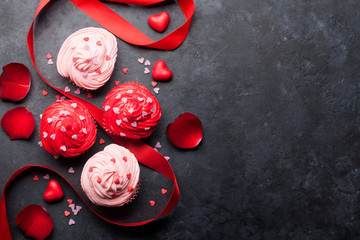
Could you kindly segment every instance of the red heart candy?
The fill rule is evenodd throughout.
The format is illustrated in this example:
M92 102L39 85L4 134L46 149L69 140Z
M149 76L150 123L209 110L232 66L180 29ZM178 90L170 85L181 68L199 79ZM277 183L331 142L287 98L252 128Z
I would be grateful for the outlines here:
M173 122L169 124L167 128L166 133L170 141L177 147L185 149L189 149L198 146L202 139L202 126L201 122L198 117L193 114L187 112L182 114Z
M154 206L155 205L155 201L151 200L150 203L151 206Z
M15 108L10 110L5 113L1 120L1 125L4 130L8 135L11 141L13 140L20 139L27 139L30 137L34 130L35 126L35 121L33 116L31 112L25 107L17 107Z
M161 189L162 194L164 195L168 192L167 191L166 189Z
M95 70L96 73L101 74L101 69L99 68Z
M127 74L128 70L128 68L123 68L123 70L122 70L124 74Z
M52 231L53 227L53 223L52 219L50 215L42 206L38 205L29 205L20 211L16 218L15 222L24 233L25 237L30 237L36 239L44 239L48 237Z
M88 41L89 39L89 37L87 37L83 38L84 41Z
M47 59L51 59L52 57L53 56L49 53L47 53L46 57Z
M168 26L170 19L170 17L168 13L166 12L162 12L156 15L150 15L148 18L148 24L155 30L159 32L161 32L165 31Z
M26 96L30 89L31 82L31 78L29 69L24 65L20 63L11 63L3 66L3 72L0 77L0 99L14 101L18 101L22 99Z
M73 202L73 200L71 199L67 199L67 202L70 204L74 203Z
M70 215L70 212L65 210L64 213L64 214L66 217Z
M92 98L93 97L91 93L90 92L87 94L87 98Z
M50 180L48 184L48 186L46 190L43 195L44 199L48 202L54 202L60 200L64 197L64 194L62 189L58 181L54 180Z
M105 140L104 139L100 139L99 142L99 144L104 144L105 142Z
M120 81L114 81L114 83L117 87L120 83Z
M49 95L47 94L49 93L45 90L42 91L43 96Z
M153 87L157 86L158 83L154 81L152 81L151 84Z
M161 81L167 81L171 79L172 77L172 71L170 71L167 67L166 63L162 60L158 60L154 65L153 69L152 70L152 77L154 80Z

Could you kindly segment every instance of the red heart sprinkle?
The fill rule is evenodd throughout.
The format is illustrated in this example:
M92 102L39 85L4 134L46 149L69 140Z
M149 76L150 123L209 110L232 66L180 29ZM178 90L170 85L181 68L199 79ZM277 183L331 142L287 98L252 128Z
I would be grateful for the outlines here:
M29 69L24 65L20 63L11 63L3 66L3 72L0 76L0 99L12 101L18 101L24 98L28 93L30 88L31 82L31 78Z
M101 138L99 142L100 144L104 144L105 142L105 140Z
M96 73L101 74L101 69L99 68L95 70Z
M122 70L124 74L127 74L128 70L128 68L123 68Z
M202 138L202 126L201 122L198 117L193 114L187 112L180 115L174 122L170 123L167 127L166 133L170 141L177 147L187 149L193 148L197 146L201 142Z
M15 222L24 233L24 237L30 237L36 239L44 239L48 237L52 231L53 227L53 223L52 219L50 215L42 206L38 205L29 205L20 211L16 218Z
M93 172L93 169L96 167L90 167L89 170L89 172Z
M46 58L47 59L51 59L52 57L53 56L49 53L47 53Z
M164 195L168 192L167 191L166 189L161 189L162 194Z
M42 92L43 96L49 95L48 94L48 92L44 90Z
M151 84L153 87L157 86L158 83L154 81L152 81Z
M91 93L90 92L87 94L87 98L92 98L93 97Z
M155 201L151 200L150 203L151 206L154 206L155 205Z
M120 182L119 178L117 176L114 180L115 185L116 184L119 184Z
M120 83L120 81L114 81L114 83L117 87Z
M162 12L156 15L150 15L148 18L148 24L155 30L159 32L161 32L165 31L168 26L170 19L170 17L168 13L166 12Z
M48 202L54 202L60 200L64 197L64 194L62 189L58 181L54 180L50 180L48 184L48 186L46 190L43 195L44 199Z
M102 181L102 179L98 176L96 181L99 183L103 182Z
M30 137L34 130L35 126L35 121L33 116L31 112L25 107L17 107L15 108L10 110L5 113L1 120L1 125L4 130L8 135L11 141L13 140L20 139L27 139Z
M129 180L131 177L131 173L129 173L126 175Z
M36 174L33 178L34 181L38 181L39 179L37 175Z
M74 63L78 61L77 60L80 58L78 57L74 57L73 60Z
M154 80L161 81L167 81L171 79L172 77L172 73L167 67L166 63L162 60L158 60L154 65L153 69L152 70L152 77Z
M123 159L126 163L127 161L127 157L125 156L124 155Z
M73 200L71 199L67 199L67 201L69 205L73 203Z
M83 38L84 41L88 41L89 39L89 37L87 37Z
M128 190L129 192L133 191L134 188L132 186L128 186Z
M61 95L55 95L55 97L58 101L59 99L60 101Z
M99 46L102 46L101 40L100 42L99 40L96 44Z
M113 158L109 161L112 161L114 164L116 162L115 158Z
M107 55L106 56L106 61L112 60L111 59L111 57Z
M64 213L64 214L66 217L70 215L70 212L65 210Z

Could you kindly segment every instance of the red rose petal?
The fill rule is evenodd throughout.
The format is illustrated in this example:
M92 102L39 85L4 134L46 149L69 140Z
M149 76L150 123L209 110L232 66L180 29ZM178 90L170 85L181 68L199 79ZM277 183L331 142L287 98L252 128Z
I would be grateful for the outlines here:
M114 83L117 87L120 83L120 81L114 81Z
M44 239L49 236L52 231L53 227L53 223L52 219L50 215L42 206L38 205L30 205L21 210L17 216L15 222L24 233L25 237L30 237L36 239Z
M15 108L10 110L5 113L1 120L1 125L4 130L8 135L11 141L13 140L20 139L27 139L30 137L34 130L35 126L35 121L33 116L31 112L25 107L17 107Z
M192 114L187 112L180 115L174 122L169 124L167 128L166 133L170 141L177 147L187 149L193 148L197 146L201 142L202 138L202 126L201 122L198 117Z
M100 139L99 142L99 144L104 144L105 142L105 140L104 139Z
M155 201L151 200L150 203L151 206L154 206L155 205Z
M169 70L166 64L163 60L158 60L154 65L152 72L152 77L154 80L161 81L167 81L171 79L172 77L172 71Z
M49 93L45 90L42 91L43 96L49 95L47 94Z
M24 65L20 63L11 63L4 66L2 75L0 75L0 99L14 101L18 101L22 99L26 96L29 91L31 83L31 78L29 69Z
M48 184L48 186L46 190L43 195L44 199L48 202L54 202L60 200L64 197L64 194L62 189L58 181L54 180L50 180Z
M128 68L123 68L122 70L124 74L127 74L128 70Z

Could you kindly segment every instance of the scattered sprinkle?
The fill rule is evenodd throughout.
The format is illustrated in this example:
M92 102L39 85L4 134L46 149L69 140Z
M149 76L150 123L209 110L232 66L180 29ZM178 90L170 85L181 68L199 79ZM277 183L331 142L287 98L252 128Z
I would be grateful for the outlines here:
M53 140L55 140L56 134L53 134L49 137ZM66 148L65 146L65 150L66 152ZM61 148L60 147L60 149L61 149Z
M41 147L43 147L42 141L38 141L38 145Z
M153 87L157 86L158 83L156 81L152 81L151 84Z
M138 58L138 62L142 64L143 62L144 64L144 59L145 61L144 57L140 57L142 58Z
M102 46L101 40L100 42L99 40L96 44L99 46Z
M146 74L150 73L150 71L146 66L144 69L144 74Z
M105 106L104 110L107 111L110 109L110 106L106 105L108 106Z
M70 226L75 224L75 221L72 219L70 219L68 225L69 223L69 227Z
M168 162L170 158L169 156L164 156L164 157Z
M80 95L80 93L81 93L79 88L77 88L74 92L75 94Z
M49 65L53 65L54 63L52 59L49 59L47 63Z
M111 158L110 161L114 163L116 162L116 159L115 158Z
M80 120L84 120L86 118L84 116L80 115L79 116Z
M39 114L40 119L42 119L43 114Z
M70 215L70 212L65 210L64 213L64 214L66 217Z
M49 93L45 90L42 91L43 96L49 95L47 94Z
M71 90L67 85L64 90L66 92L70 92Z
M128 190L129 192L133 191L134 188L132 186L128 186Z
M67 146L63 145L60 147L60 151L61 150L65 152L66 151L66 147Z
M127 162L127 157L125 155L123 158L124 163L125 162Z
M76 207L72 209L72 211L74 214L75 215L79 214L77 213L83 208L80 206L76 206Z
M59 157L60 156L53 155L54 159L58 159Z
M116 124L119 126L122 122L122 120L118 119L117 121L116 119Z
M162 187L161 192L164 196L167 192L167 190L163 188Z
M89 37L87 37L83 38L84 41L88 41L89 39Z
M131 123L131 127L132 125L135 129L137 126L137 122L135 121Z
M111 59L111 57L107 55L106 56L106 61L112 60Z
M151 206L153 207L155 205L155 201L151 200L150 203Z
M43 132L43 138L46 138L48 135L46 132Z
M83 72L82 75L83 78L86 79L87 79L88 75L88 72Z
M88 44L85 44L84 49L88 51L90 50L90 48Z
M82 130L84 134L87 134L87 132L86 128L83 128Z
M87 98L92 98L93 97L91 93L90 92L87 94Z
M104 144L105 142L105 140L101 138L99 141L99 144Z
M61 96L60 100L63 101L66 97L67 96Z
M117 87L120 83L120 81L114 81L114 83Z
M161 147L161 146L160 142L157 142L155 146L156 148L160 149Z
M129 94L132 94L133 92L133 90L131 89L129 90L127 90L128 95Z
M102 180L98 175L97 177L97 181L96 179L97 183L101 183L102 181Z
M77 140L78 136L75 134L76 135L72 135L71 137L73 140Z
M58 101L59 99L60 101L61 95L55 95L55 97Z
M45 174L43 177L43 179L47 180L51 179L50 178L49 174Z
M34 181L38 181L39 179L37 175L36 174L33 178Z
M66 128L63 126L62 125L60 130L63 132L66 132Z
M73 103L70 105L74 108L76 108L77 107L77 103Z
M125 137L127 135L123 133L120 133L121 138L122 137Z
M120 109L118 107L114 107L113 110L115 114L119 114L120 113Z
M151 103L152 101L152 100L149 96L147 99L147 103Z
M125 176L129 179L131 178L131 173L129 173Z
M127 74L128 70L128 68L123 68L122 70L124 74Z
M146 60L144 64L146 66L147 66L151 65L150 61L148 60Z
M74 167L70 167L68 170L68 173L73 174L75 172L73 168Z
M46 58L47 59L51 59L52 57L53 56L49 53L47 53Z
M67 199L67 201L69 204L69 205L73 203L73 200L71 199Z
M153 89L156 94L160 94L159 93L160 88L158 87L157 87Z
M99 68L95 70L96 73L101 74L101 69Z

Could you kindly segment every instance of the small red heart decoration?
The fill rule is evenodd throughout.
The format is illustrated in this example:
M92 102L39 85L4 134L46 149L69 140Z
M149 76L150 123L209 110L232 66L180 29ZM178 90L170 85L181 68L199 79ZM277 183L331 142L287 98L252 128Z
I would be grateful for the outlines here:
M39 179L37 175L36 174L33 178L34 181L38 181Z
M151 84L153 87L157 86L158 83L154 81L152 81Z
M24 65L20 63L11 63L3 66L3 72L0 76L0 99L12 101L18 101L22 99L26 96L30 89L31 82L31 78L29 69Z
M58 181L54 180L50 180L48 184L48 186L46 190L43 195L44 199L48 202L54 202L60 200L64 197L64 194L62 189Z
M87 94L87 98L92 98L93 97L91 93L90 92Z
M70 215L70 212L65 210L64 213L64 214L66 217Z
M49 93L45 90L42 91L43 96L49 95L47 94Z
M99 68L95 70L96 73L101 74L101 69Z
M71 199L67 199L67 202L70 204L74 203L73 202L73 200Z
M201 122L198 117L191 113L187 112L182 114L173 122L169 124L167 128L166 133L170 141L177 147L185 149L189 149L198 146L202 139L202 126Z
M127 74L128 70L128 68L123 68L122 70L124 74Z
M15 108L10 110L5 113L1 120L1 125L4 130L8 135L11 141L13 140L20 139L27 139L30 137L34 130L35 126L35 121L33 116L31 112L25 107L17 107Z
M51 217L49 213L40 205L29 205L20 211L16 218L15 222L24 233L25 237L29 237L40 240L44 239L48 237L52 231L53 227L53 222Z
M164 195L168 192L167 191L166 189L161 189L162 194Z
M47 53L46 57L47 59L51 59L52 57L53 56L49 53Z
M154 206L155 205L155 201L151 200L150 203L151 206Z
M148 18L148 24L155 30L159 32L161 32L165 31L168 26L170 19L170 17L168 13L166 12L162 12L156 15L150 15Z
M117 87L120 83L120 81L114 81L114 83Z
M83 38L84 41L88 41L89 39L89 37L87 37Z
M167 81L171 79L172 77L172 71L170 71L167 67L166 63L162 60L158 60L154 65L153 69L152 70L152 77L154 80L161 81Z
M104 144L105 142L105 140L104 139L100 139L99 142L99 144Z

